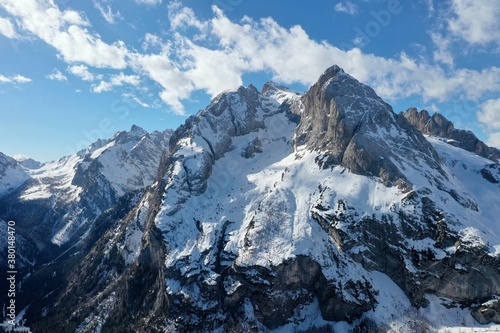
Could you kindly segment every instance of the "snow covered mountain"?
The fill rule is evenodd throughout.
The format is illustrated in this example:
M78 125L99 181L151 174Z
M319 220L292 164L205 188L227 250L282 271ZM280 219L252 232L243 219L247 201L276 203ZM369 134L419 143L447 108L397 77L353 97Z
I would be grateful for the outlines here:
M6 195L10 193L20 186L30 178L28 174L24 169L15 159L4 154L0 152L0 197Z
M119 132L109 140L99 140L88 148L72 156L67 156L52 162L41 164L29 159L17 156L18 161L2 155L2 165L6 170L1 183L5 189L10 184L9 190L4 192L0 199L0 223L5 227L5 221L13 220L16 224L17 248L17 267L23 275L28 276L40 269L41 265L51 261L63 254L70 248L79 251L82 239L89 239L88 234L99 230L107 222L103 218L108 210L117 205L129 209L134 205L155 178L161 155L166 148L171 131L149 133L135 126L128 132ZM40 283L36 278L33 282L35 290L44 290L35 284ZM0 251L4 252L6 244L4 242ZM0 263L4 263L7 257L3 256Z
M173 136L175 148L169 160L165 180L164 200L154 223L162 232L166 248L167 294L176 306L171 309L177 320L167 321L170 329L207 331L217 321L230 322L233 314L245 318L240 329L276 329L306 320L299 310L315 308L324 320L353 322L362 318L373 320L379 326L392 323L382 309L389 304L378 299L378 295L400 301L400 293L390 294L385 286L384 274L405 293L408 303L401 305L406 311L429 306L433 294L468 304L494 297L500 290L500 273L498 269L499 223L500 206L495 203L499 188L498 167L489 161L464 154L460 160L466 167L457 168L448 147L431 138L427 139L402 116L398 115L370 89L335 66L326 71L319 80L303 97L290 94L282 105L272 94L260 94L252 87L221 95L206 109ZM414 329L400 309L392 308L390 314L400 313L394 325ZM488 258L482 265L474 252L479 252ZM448 269L450 264L459 268L454 272ZM246 153L255 150L253 158Z
M61 245L68 241L83 225L94 220L127 193L144 189L152 183L156 174L162 152L166 148L171 131L149 133L134 125L129 132L119 132L110 139L97 141L89 147L71 156L67 156L55 161L42 164L35 168L19 168L25 176L24 181L29 180L1 201L4 215L17 218L24 227L31 227L42 236L50 237L52 244Z
M35 331L86 332L271 332L311 331L360 332L388 331L392 332L445 331L473 326L476 331L492 329L499 323L500 268L500 165L449 143L445 139L425 134L402 114L397 114L369 88L334 65L303 95L268 82L260 93L253 85L218 95L206 109L191 117L170 136L168 147L156 161L159 168L143 196L107 211L98 234L89 231L79 252L60 259L33 277L52 283L47 270L64 276L64 283L45 293L39 293L26 313ZM17 191L17 200L57 193L58 188L71 195L78 208L103 211L97 204L144 187L134 175L135 167L123 168L130 177L112 177L109 173L122 155L114 150L119 146L132 155L133 146L120 143L119 134L109 141L99 143L82 153L58 164L74 171L71 182L54 175L60 182L40 182ZM71 223L53 230L51 239L62 244L75 230ZM78 199L90 192L95 201ZM103 179L104 186L94 178Z

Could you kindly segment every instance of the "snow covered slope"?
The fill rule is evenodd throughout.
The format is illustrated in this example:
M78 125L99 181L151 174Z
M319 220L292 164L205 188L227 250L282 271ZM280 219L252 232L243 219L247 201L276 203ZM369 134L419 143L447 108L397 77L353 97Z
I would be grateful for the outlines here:
M451 228L461 235L462 239L479 247L485 247L491 256L500 255L500 204L499 192L500 188L500 165L495 163L488 159L456 147L437 137L427 137L447 166L450 180L454 187L461 190L469 195L478 209L469 209L464 212L458 207L453 207L446 198L441 198L443 208L449 216L461 222Z

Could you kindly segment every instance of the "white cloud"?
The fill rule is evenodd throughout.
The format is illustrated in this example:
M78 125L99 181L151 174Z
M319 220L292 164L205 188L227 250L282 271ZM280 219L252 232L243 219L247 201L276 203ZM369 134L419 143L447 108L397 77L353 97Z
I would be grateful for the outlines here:
M176 29L189 26L191 27L195 27L200 30L204 30L208 26L208 22L202 22L198 20L195 14L191 8L185 7L178 1L172 1L168 6L169 19L170 23L172 29Z
M424 0L424 1L426 4L428 8L430 16L431 15L434 13L435 9L434 5L433 0Z
M5 76L1 74L0 75L0 83L11 83L12 81L12 80Z
M111 24L115 24L120 20L123 18L118 10L115 14L109 5L106 5L106 8L104 8L104 5L100 3L96 0L94 0L94 5L95 7L107 22Z
M138 86L141 82L139 76L135 75L125 75L124 73L120 73L117 75L113 75L111 78L111 83L116 86L117 85L129 84L134 86Z
M140 80L139 76L135 75L126 75L122 72L111 76L110 81L106 82L107 81L102 81L98 84L93 84L91 87L91 91L95 93L99 93L111 91L114 87L119 86L123 86L124 84L128 84L133 86L137 86L140 84Z
M144 40L142 44L142 49L145 51L151 48L158 47L162 48L163 43L160 37L154 34L148 33L145 34Z
M98 84L93 84L91 87L91 91L95 93L98 93L107 92L111 91L113 87L111 83L109 82L102 81Z
M256 21L247 17L238 22L230 21L219 8L214 7L214 17L205 21L200 21L191 11L180 7L176 2L168 16L171 17L174 38L164 43L156 36L145 37L147 41L162 49L158 54L130 54L129 64L134 71L151 79L161 86L160 98L176 113L184 114L182 100L188 99L195 90L203 90L214 96L224 90L235 88L243 83L242 76L247 73L264 71L272 75L274 80L287 84L300 83L307 85L314 83L325 69L334 64L338 64L359 80L372 86L383 98L394 100L415 95L422 96L424 102L445 101L451 98L460 98L477 100L487 93L500 91L500 68L494 67L486 68L480 71L474 70L449 68L445 69L438 65L429 63L421 58L412 58L403 53L393 58L386 58L364 53L358 48L345 51L326 42L319 42L312 40L300 26L294 26L288 29L281 26L271 18L266 18ZM447 45L443 45L441 53L436 53L436 60L449 65L453 65L452 58L446 58ZM178 31L186 28L198 29L201 33L193 39ZM438 43L440 35L436 35L435 39Z
M437 107L435 103L433 103L430 105L425 107L425 109L434 113L438 112L440 111L439 107Z
M240 23L232 23L221 12L216 10L216 17L211 20L211 37L215 37L219 40L220 50L225 56L219 68L232 70L233 76L244 72L265 70L274 74L274 79L288 84L299 82L307 85L315 82L324 69L334 64L338 64L358 79L373 86L383 97L393 99L417 94L423 96L424 100L436 99L444 100L455 94L461 94L471 98L477 98L485 92L500 90L500 68L492 67L481 72L462 69L448 73L438 66L415 60L404 54L392 59L363 53L360 49L355 48L346 52L325 42L318 43L310 38L300 26L295 26L287 30L269 18L258 22L248 19ZM208 75L212 69L202 65L207 61L205 52L200 51L201 46L193 47L194 42L183 44L185 54L191 54L191 69L199 67L198 71L206 70ZM233 77L230 82L237 82Z
M134 70L147 76L159 84L162 88L160 95L161 99L171 107L173 112L180 115L185 115L184 107L181 102L182 99L187 99L195 89L193 84L187 77L169 58L168 49L164 49L161 54L151 54L147 55L137 54L131 55L131 65Z
M92 81L100 79L102 79L102 75L95 75L89 72L89 70L87 66L83 65L72 65L74 66L69 66L67 70L72 74L79 77L84 81Z
M136 0L134 1L139 4L154 5L159 4L163 1L161 0Z
M492 99L488 100L481 104L477 113L477 117L479 121L483 126L488 137L487 144L493 146L500 148L500 98L498 99Z
M500 130L500 99L491 99L486 101L480 105L480 110L477 114L478 120L485 126L490 129Z
M90 25L88 21L80 13L73 10L67 10L61 11L52 0L26 0L22 1L14 0L3 0L0 4L5 10L17 19L18 26L22 29L34 35L55 48L66 62L81 62L94 67L105 67L121 69L126 67L126 57L127 51L123 43L119 41L111 45L102 41L98 35L90 33L87 29Z
M136 97L132 97L132 101L136 102L136 103L145 108L149 108L150 106L150 105L144 102L143 102Z
M17 74L11 78L12 81L16 83L28 83L33 81L31 79L26 77L22 75Z
M63 81L67 81L67 77L60 71L58 69L54 69L53 72L45 76L50 80Z
M500 47L500 18L500 2L497 0L451 0L452 17L449 21L448 29L454 36L459 37L471 44L480 45L485 45L493 43Z
M496 132L494 133L490 133L486 142L487 144L487 145L495 147L499 149L500 149L500 132Z
M358 6L353 3L350 1L343 1L345 2L340 2L335 5L334 8L335 11L345 13L350 15L354 15L358 13Z
M182 6L181 2L173 2L168 6L171 29L168 40L164 41L157 35L145 34L142 53L128 48L121 42L106 44L99 36L88 31L90 25L85 16L76 11L59 9L52 0L24 0L21 6L18 0L1 0L0 6L15 17L19 31L27 31L55 47L63 59L69 63L68 72L86 81L98 81L91 85L91 91L98 93L112 90L116 87L127 85L137 88L144 77L156 82L160 88L159 97L177 114L185 114L182 101L190 98L193 92L199 90L205 91L213 96L225 90L235 88L243 83L242 76L248 73L263 72L269 73L276 81L286 84L300 83L307 85L313 84L327 67L337 64L361 81L372 86L381 97L391 100L417 95L427 104L437 101L443 102L451 98L478 99L488 93L500 91L500 67L489 67L479 71L453 67L453 59L450 49L450 39L441 32L430 35L438 49L434 52L434 60L439 64L431 64L422 58L413 58L404 53L392 58L386 58L364 53L358 48L343 50L326 42L316 42L299 26L284 28L271 18L256 20L246 17L239 21L230 21L219 8L213 6L214 16L203 21L190 9ZM106 80L100 75L91 73L90 67L99 68L132 69L133 75L118 74L112 75ZM2 75L0 82L23 82ZM344 1L338 4L346 7L353 2ZM467 0L452 0L455 5ZM161 1L145 1L153 5ZM458 21L461 16L457 14L453 20ZM192 35L193 29L200 34ZM183 34L188 28L190 34Z
M132 94L128 93L124 93L122 96L129 99L131 101L132 101L145 108L149 108L151 107L149 104L142 101L136 96Z
M3 35L8 38L17 38L19 37L15 30L15 29L12 23L9 19L0 17L0 34Z
M454 66L454 58L450 50L451 41L440 34L439 33L431 32L431 38L433 42L437 48L433 53L433 57L436 62L439 62L450 66Z
M1 74L0 75L0 84L10 83L15 84L17 83L22 84L32 82L32 80L22 75L17 74L10 77L5 76Z

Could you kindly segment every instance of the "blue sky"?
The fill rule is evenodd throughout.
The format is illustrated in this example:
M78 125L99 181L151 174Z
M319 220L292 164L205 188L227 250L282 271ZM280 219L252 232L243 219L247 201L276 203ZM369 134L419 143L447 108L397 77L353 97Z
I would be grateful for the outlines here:
M412 106L442 113L454 122L457 127L470 129L489 144L500 148L500 2L496 0L360 0L326 1L277 0L273 1L249 0L178 1L156 0L0 0L0 151L9 155L23 154L45 162L74 153L99 138L107 138L136 124L150 131L178 127L190 115L205 107L212 97L225 90L251 84L259 88L270 80L305 92L327 67L337 64L361 81L368 84L398 112Z

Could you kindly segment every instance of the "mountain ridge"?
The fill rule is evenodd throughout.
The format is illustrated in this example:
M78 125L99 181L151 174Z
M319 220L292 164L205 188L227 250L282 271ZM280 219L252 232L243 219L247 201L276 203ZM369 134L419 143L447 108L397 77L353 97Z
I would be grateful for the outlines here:
M53 268L68 281L49 296L40 293L36 304L26 311L36 331L48 331L61 328L64 332L159 332L210 332L241 331L272 332L307 331L315 327L333 331L375 331L408 332L446 329L443 324L458 328L464 321L492 325L496 317L483 314L494 311L500 290L500 243L499 208L492 199L500 192L500 167L491 161L446 143L445 139L423 134L402 115L396 113L370 89L334 65L304 95L268 82L260 93L253 85L221 93L206 107L170 134L151 185L122 197L122 203L101 214L99 234L89 233L86 248L55 263ZM109 147L103 142L85 154L98 159ZM63 273L63 267L72 267L73 273ZM90 161L85 170L93 169Z
M426 110L419 111L415 108L410 108L401 113L404 117L424 134L436 136L449 139L449 143L456 146L477 154L498 163L500 156L500 151L496 148L487 146L486 144L477 138L475 134L470 131L456 129L451 121L450 121L440 113L434 113L431 117Z
M74 155L66 156L54 161L39 164L25 158L20 162L10 159L10 163L21 171L24 177L17 185L0 197L0 211L3 221L15 220L19 238L24 239L20 252L26 252L18 264L23 268L28 269L63 252L65 248L79 242L93 227L94 221L108 209L119 202L121 198L133 192L143 192L145 187L152 183L156 173L162 151L166 148L166 141L172 131L156 132L149 134L135 125L130 132L123 131L106 140L98 140L88 148ZM28 167L20 165L24 161L29 161ZM0 184L5 183L5 177L0 176ZM115 171L116 166L120 167Z

